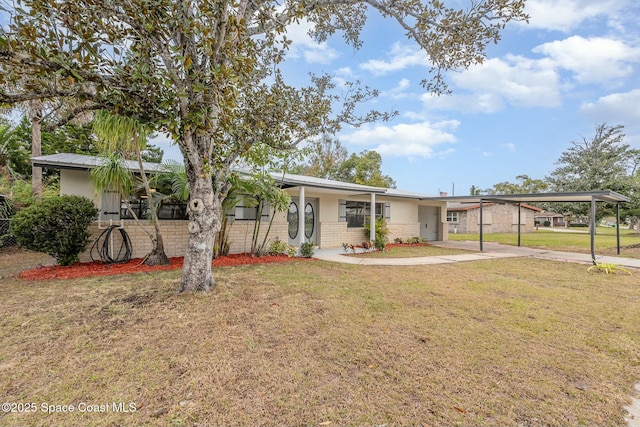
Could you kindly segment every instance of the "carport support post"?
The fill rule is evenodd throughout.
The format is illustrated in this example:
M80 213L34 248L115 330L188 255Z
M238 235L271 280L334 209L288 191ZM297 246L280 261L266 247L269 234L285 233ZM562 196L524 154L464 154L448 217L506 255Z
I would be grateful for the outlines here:
M521 245L521 203L518 203L518 242L517 246L520 247Z
M596 200L595 196L592 196L591 203L590 227L590 241L592 261L594 265L596 264L595 257L595 244L596 210Z
M616 227L617 247L617 254L620 255L620 206L620 202L616 203Z
M301 185L299 192L299 200L298 215L299 219L298 224L299 249L298 251L301 255L302 246L305 242L305 187Z
M371 192L370 211L370 233L369 238L370 242L374 243L375 242L376 230L376 197L375 193Z
M480 198L480 204L479 221L480 223L479 234L480 252L483 252L483 200L484 199Z

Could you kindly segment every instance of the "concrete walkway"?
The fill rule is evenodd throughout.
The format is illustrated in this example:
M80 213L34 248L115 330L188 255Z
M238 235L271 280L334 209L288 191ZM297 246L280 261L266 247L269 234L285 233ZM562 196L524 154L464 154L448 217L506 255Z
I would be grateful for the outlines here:
M317 249L313 257L327 261L361 265L375 265L400 266L441 264L503 258L529 257L559 261L592 264L591 254L567 252L513 246L490 242L484 242L484 252L478 252L479 246L478 241L446 241L442 242L434 242L433 246L474 251L468 254L448 255L407 258L362 258L350 256L345 256L342 249ZM600 256L596 255L596 260L599 262L616 264L628 268L640 268L640 259L627 258L620 256Z

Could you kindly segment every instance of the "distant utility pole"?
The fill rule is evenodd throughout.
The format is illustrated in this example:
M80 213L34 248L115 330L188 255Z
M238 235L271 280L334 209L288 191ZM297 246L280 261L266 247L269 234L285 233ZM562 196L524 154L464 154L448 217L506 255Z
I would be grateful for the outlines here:
M452 196L455 196L455 184L456 183L452 182Z

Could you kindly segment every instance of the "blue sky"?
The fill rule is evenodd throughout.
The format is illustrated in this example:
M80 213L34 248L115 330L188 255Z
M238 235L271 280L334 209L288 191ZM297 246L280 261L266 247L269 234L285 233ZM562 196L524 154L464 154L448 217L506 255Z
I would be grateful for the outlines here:
M351 153L376 149L383 157L383 172L393 177L401 189L431 194L444 191L458 195L468 194L472 184L484 189L504 180L514 182L517 175L524 174L541 179L556 167L555 162L573 141L592 137L596 124L604 123L625 125L626 142L640 149L640 4L634 0L527 0L527 11L531 17L529 24L513 23L508 26L499 45L490 46L486 63L467 70L449 73L447 81L454 93L450 96L433 97L420 86L420 80L428 74L427 57L407 40L394 22L373 17L363 32L364 48L356 53L337 37L319 46L306 37L304 25L290 34L296 42L286 65L297 68L302 73L310 70L327 72L339 79L359 79L383 92L371 107L399 111L399 116L391 122L344 130L338 137Z
M382 110L399 110L399 116L393 121L354 129L346 128L337 136L350 152L376 149L383 157L383 172L393 177L400 189L432 194L443 191L460 195L468 194L472 184L484 189L504 180L514 182L517 175L524 174L541 179L556 167L555 162L571 142L592 137L597 123L624 124L627 143L640 149L640 4L635 0L527 0L527 11L531 17L529 24L513 23L508 26L499 45L491 45L485 63L465 71L448 73L448 80L454 95L433 97L419 85L429 69L427 58L406 38L394 22L372 16L363 33L364 47L359 52L345 45L339 36L319 45L308 38L304 23L288 33L295 43L286 63L288 70L304 76L310 71L323 71L333 75L338 83L343 79L358 79L381 90L381 95L370 106Z

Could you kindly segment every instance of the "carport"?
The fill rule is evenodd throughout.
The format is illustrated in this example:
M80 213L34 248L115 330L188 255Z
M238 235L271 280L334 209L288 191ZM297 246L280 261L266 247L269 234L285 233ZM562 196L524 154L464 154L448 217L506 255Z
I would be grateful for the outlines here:
M512 194L498 195L459 196L445 197L431 197L427 200L463 203L479 203L480 208L479 213L480 230L479 235L479 239L480 251L483 251L483 204L488 202L501 203L509 203L518 205L518 246L521 246L521 203L552 202L567 203L590 202L590 234L591 256L595 263L595 237L596 223L595 219L597 202L601 202L615 204L616 208L616 220L617 254L620 255L620 204L624 202L630 202L629 198L611 190L599 191L574 192L550 193Z

